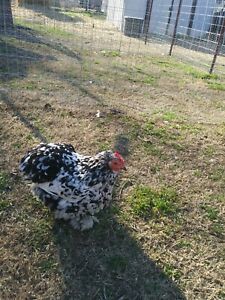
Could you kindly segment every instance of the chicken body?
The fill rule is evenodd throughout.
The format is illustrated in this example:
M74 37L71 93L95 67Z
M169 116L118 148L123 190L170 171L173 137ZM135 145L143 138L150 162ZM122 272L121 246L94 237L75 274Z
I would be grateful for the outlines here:
M76 153L72 145L66 144L41 144L30 151L22 158L19 169L25 179L32 183L32 193L45 203L55 214L55 218L69 220L71 224L75 229L82 230L88 229L92 227L95 221L98 221L95 215L101 210L108 205L112 199L112 192L118 172L115 172L110 169L108 163L113 156L113 152L109 151L102 152L93 157L89 156L84 156Z

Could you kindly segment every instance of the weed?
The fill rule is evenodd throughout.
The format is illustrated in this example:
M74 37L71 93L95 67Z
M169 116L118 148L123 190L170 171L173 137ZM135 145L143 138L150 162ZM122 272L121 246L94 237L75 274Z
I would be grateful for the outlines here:
M177 199L177 195L175 191L169 188L165 188L159 191L154 190L150 187L141 185L136 187L133 192L129 199L130 206L134 214L141 217L148 218L152 215L168 215L176 211L175 203Z
M166 264L163 269L164 269L165 274L169 277L173 279L177 279L176 280L180 278L181 276L181 272L174 267L174 266L167 264Z

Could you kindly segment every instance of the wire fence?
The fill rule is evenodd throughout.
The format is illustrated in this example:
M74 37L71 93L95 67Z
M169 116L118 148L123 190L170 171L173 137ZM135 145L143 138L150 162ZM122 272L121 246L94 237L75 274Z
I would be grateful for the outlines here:
M47 53L43 54L33 50L31 45L28 50L24 44L44 45L58 52L58 60L64 60L63 56L59 54L67 54L71 59L76 57L76 63L67 63L69 68L73 68L80 77L85 77L85 70L95 64L92 53L99 51L107 56L115 56L119 53L136 56L145 55L171 55L200 68L207 72L225 74L225 0L142 0L138 1L116 0L91 1L65 0L16 0L11 2L11 11L8 6L9 0L2 0L0 7L0 55L0 71L1 77L19 75L23 76L28 69L32 67L33 62L42 62L42 67L48 71L48 67L43 62L47 60L53 61L54 57ZM85 53L90 55L86 55L86 60L80 59ZM43 35L47 33L48 37Z

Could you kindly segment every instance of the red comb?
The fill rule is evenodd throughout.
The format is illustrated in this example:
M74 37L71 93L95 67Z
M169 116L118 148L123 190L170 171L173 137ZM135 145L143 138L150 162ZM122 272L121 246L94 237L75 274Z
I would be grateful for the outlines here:
M118 151L115 151L114 156L115 154L115 158L116 157L124 162L124 158L122 157Z

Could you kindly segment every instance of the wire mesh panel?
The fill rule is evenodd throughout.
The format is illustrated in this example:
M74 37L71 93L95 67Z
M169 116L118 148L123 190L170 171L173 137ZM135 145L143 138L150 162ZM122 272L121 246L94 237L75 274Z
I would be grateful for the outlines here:
M114 95L115 88L119 89L123 95L124 90L120 83L126 77L132 84L130 89L134 88L137 80L149 84L152 80L149 75L147 80L138 68L148 58L168 55L171 45L171 41L175 41L172 56L208 72L212 63L214 55L217 51L214 73L225 74L225 42L223 30L225 14L224 1L208 0L166 0L143 0L139 1L117 0L100 1L56 0L20 0L14 1L4 0L0 6L1 25L0 38L0 72L1 80L20 78L29 78L29 84L25 87L30 90L37 88L45 90L47 86L52 86L52 91L60 98L62 82L64 82L64 93L68 93L67 86L79 87L82 93L88 93L88 86L97 89L99 94L104 94L106 90L109 94ZM38 86L40 78L45 78L45 86ZM136 104L127 97L127 103L135 108ZM178 17L178 7L180 7L180 12Z

